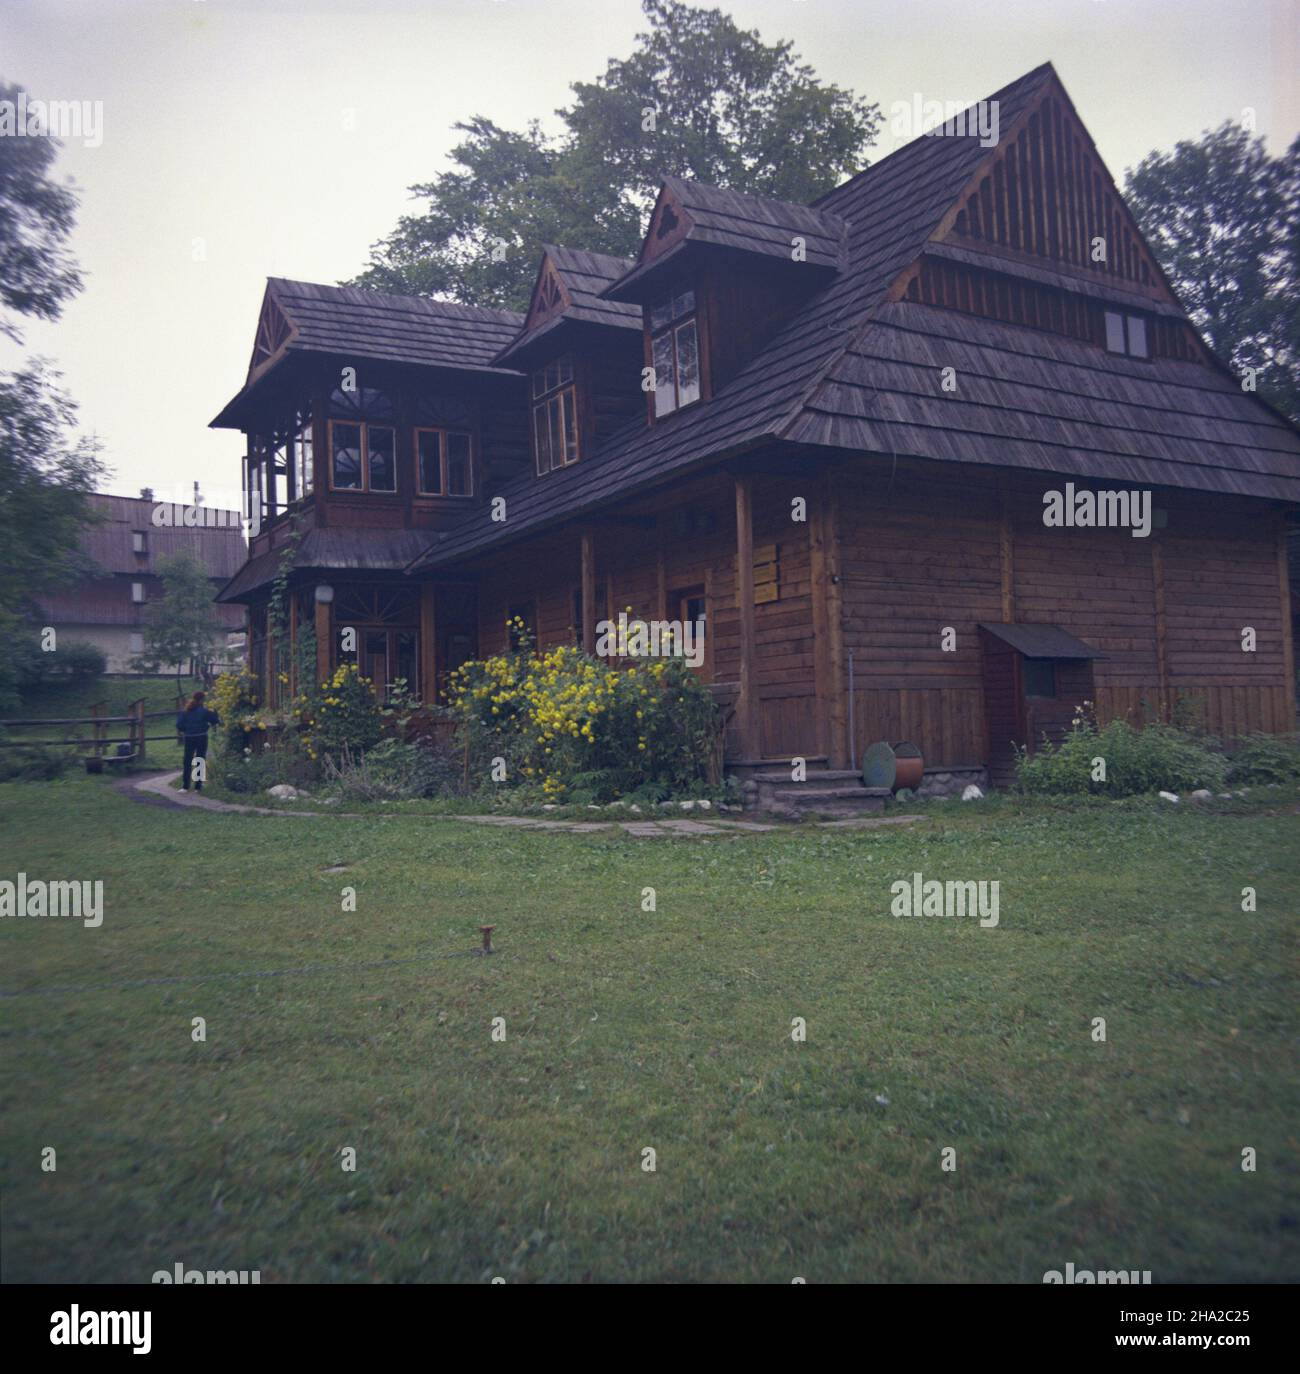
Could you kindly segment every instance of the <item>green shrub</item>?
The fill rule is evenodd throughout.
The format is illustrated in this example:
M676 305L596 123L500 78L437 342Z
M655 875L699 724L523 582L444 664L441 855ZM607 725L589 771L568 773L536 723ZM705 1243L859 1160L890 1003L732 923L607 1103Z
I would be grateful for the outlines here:
M50 676L67 681L75 686L84 685L102 676L108 667L105 653L96 645L87 641L70 640L59 645L57 652L45 656L52 660Z
M59 778L77 762L74 751L54 746L10 747L0 749L0 781L51 781Z
M1221 789L1226 783L1228 763L1222 754L1177 727L1155 723L1137 729L1118 719L1099 729L1089 720L1080 720L1058 745L1044 741L1032 756L1022 750L1017 760L1017 783L1023 791L1041 794L1091 794L1119 797L1167 790L1182 793L1200 788ZM1097 778L1097 760L1104 761L1104 778Z
M1294 736L1280 736L1258 733L1246 737L1230 759L1230 780L1235 784L1249 784L1287 783L1300 780L1300 739Z
M450 794L455 789L460 769L458 760L451 751L434 747L427 743L408 743L392 737L381 741L361 755L345 748L338 758L328 755L324 759L324 772L332 793L349 802L411 799Z

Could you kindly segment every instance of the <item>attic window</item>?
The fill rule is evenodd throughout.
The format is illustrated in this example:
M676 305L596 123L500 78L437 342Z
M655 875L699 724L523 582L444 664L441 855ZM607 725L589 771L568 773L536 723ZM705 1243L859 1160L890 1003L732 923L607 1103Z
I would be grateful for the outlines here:
M1105 311L1106 348L1109 352L1142 358L1150 358L1146 319L1139 315L1127 315L1112 311Z
M580 456L580 437L572 357L566 355L535 371L532 378L534 455L538 475L577 461Z
M657 418L698 401L701 397L699 345L694 291L686 287L650 306L649 313L652 364L654 380L654 413Z

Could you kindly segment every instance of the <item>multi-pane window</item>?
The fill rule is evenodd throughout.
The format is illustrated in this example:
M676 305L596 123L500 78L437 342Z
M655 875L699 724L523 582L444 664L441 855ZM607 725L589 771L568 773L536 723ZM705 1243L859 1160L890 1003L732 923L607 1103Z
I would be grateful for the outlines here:
M331 483L334 489L392 493L397 489L396 476L395 431L391 425L333 420L330 425Z
M385 393L373 387L339 385L329 396L330 485L336 490L392 493L397 490L395 413L392 401Z
M580 457L580 446L575 385L572 358L565 356L534 372L532 381L534 450L538 475L574 462Z
M302 498L310 494L313 488L313 433L311 416L308 414L300 417L298 428L292 439L292 460L294 469L297 497Z
M650 306L651 360L654 373L654 408L656 416L662 416L698 401L701 396L700 366L695 294L692 289L682 289Z
M1106 348L1112 352L1147 359L1150 355L1147 335L1146 319L1139 315L1127 315L1112 311L1105 311Z
M415 432L418 494L428 496L470 497L473 493L471 436L467 432L419 427Z

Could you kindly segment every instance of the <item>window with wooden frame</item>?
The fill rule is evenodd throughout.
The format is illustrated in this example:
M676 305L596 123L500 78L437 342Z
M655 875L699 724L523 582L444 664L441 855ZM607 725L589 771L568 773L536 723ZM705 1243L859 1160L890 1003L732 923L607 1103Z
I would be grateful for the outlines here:
M300 500L312 494L314 482L313 424L310 408L298 412L296 428L291 440L293 472L295 479L296 499Z
M394 494L397 490L395 411L390 398L376 387L334 388L329 399L329 471L331 488L336 491Z
M698 653L702 649L702 658L696 670L705 682L711 680L711 646L708 635L708 608L706 588L703 584L671 591L669 598L670 619L680 622L684 630L688 624L692 626L692 651ZM684 641L680 648L685 648Z
M1140 358L1150 358L1146 317L1107 310L1105 314L1105 325L1106 345L1108 351Z
M565 355L536 370L532 377L532 407L534 452L537 472L539 476L559 467L579 461L581 448L578 415L577 393L572 356Z
M416 462L417 494L421 496L462 498L473 496L472 453L471 434L461 431L420 427L414 431Z
M699 401L702 395L701 382L699 333L697 324L695 291L684 287L650 305L648 312L651 354L654 382L654 415L658 418Z
M359 491L392 494L397 491L396 476L395 431L392 426L360 422L330 420L331 487L337 491Z
M1022 678L1024 694L1027 698L1046 699L1053 699L1057 697L1056 671L1056 661L1050 658L1038 658L1025 656L1023 660Z

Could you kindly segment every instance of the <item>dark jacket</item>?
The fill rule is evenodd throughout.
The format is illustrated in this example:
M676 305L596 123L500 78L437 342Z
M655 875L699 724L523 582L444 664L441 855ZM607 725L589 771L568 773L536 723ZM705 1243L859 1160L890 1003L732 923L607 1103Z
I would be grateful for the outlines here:
M178 713L176 721L177 732L188 738L207 737L209 725L220 724L219 716L214 712L201 705Z

